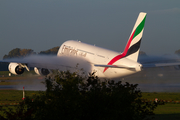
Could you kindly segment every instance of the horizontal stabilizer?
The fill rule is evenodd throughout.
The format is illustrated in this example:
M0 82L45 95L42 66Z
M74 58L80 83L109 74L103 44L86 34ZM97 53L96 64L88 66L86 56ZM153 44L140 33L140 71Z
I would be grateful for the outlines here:
M162 67L173 66L180 65L180 63L179 62L175 63L177 62L173 63L165 63L151 64L142 64L143 66L143 68L158 67Z
M136 67L132 67L123 65L101 65L95 64L94 66L98 67L102 67L115 68L122 68L132 70L136 70Z

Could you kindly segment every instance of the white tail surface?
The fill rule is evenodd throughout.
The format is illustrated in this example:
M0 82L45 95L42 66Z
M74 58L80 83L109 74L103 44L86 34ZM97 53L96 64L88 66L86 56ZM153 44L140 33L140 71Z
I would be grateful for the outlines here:
M126 46L123 53L122 53L125 57L134 61L137 61L140 49L140 46L143 33L146 16L146 13L141 12L140 14L139 12L139 15L132 31Z

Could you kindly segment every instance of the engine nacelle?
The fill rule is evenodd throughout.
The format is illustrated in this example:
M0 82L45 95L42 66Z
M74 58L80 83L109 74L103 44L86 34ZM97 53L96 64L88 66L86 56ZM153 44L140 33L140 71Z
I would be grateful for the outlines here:
M20 74L24 73L24 68L17 63L10 63L8 67L9 71L13 74L16 75L20 75Z
M50 74L52 72L50 70L43 68L38 69L37 67L34 67L34 70L36 74L41 75L45 75L43 76Z

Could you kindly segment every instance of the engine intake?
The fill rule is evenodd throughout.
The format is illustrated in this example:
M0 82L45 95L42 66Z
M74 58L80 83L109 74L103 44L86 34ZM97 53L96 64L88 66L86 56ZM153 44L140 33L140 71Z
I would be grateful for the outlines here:
M41 75L46 75L50 74L51 71L47 69L43 68L38 69L37 67L34 67L34 70L36 74Z
M19 75L23 73L24 73L24 68L22 67L17 63L10 63L8 67L9 71L13 74L15 75Z

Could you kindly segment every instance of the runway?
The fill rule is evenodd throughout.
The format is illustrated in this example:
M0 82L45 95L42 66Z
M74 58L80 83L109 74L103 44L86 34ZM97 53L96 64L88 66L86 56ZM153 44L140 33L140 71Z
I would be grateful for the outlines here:
M139 84L137 88L141 90L143 92L180 92L180 83L178 84ZM0 90L23 90L23 87L25 87L25 90L40 91L45 91L46 89L45 85L43 84L37 84L25 85L22 84L18 85L0 85Z
M141 91L144 92L180 92L180 83L178 84L139 84L138 89L139 87Z
M138 84L138 86L137 88L141 90L143 92L180 92L180 70L176 70L172 67L169 67L165 68L153 68L146 70L144 70L136 74L122 78L116 79L122 81L123 83L128 82L131 84ZM41 83L44 81L44 77L43 79L36 79L18 80L7 80L7 82L10 81L17 82L20 84L12 85L0 85L0 90L7 89L22 90L24 86L25 88L25 90L32 90L37 91L41 90L42 91L46 90L46 88L45 84Z
M35 80L31 79L26 79L28 80L6 80L6 82L12 82L12 84L13 85L0 85L0 90L23 90L23 87L25 87L25 90L39 91L42 90L40 91L45 91L46 89L46 87L44 83L41 82L44 82L44 79L33 79ZM14 82L15 84L14 86L13 84Z
M144 83L140 83L137 88L141 90L143 92L180 92L180 83L174 84L173 83L169 84L158 84L150 83L146 84ZM25 90L38 91L45 91L46 89L46 88L45 84L41 83L34 83L32 84L26 84L10 85L0 85L0 90L23 90L23 87L25 87Z
M134 84L138 84L138 89L139 87L142 92L180 92L180 70L178 70L173 67L165 67L161 68L151 68L145 69L138 73L133 75L122 78L121 77L121 81L126 82L128 82Z

